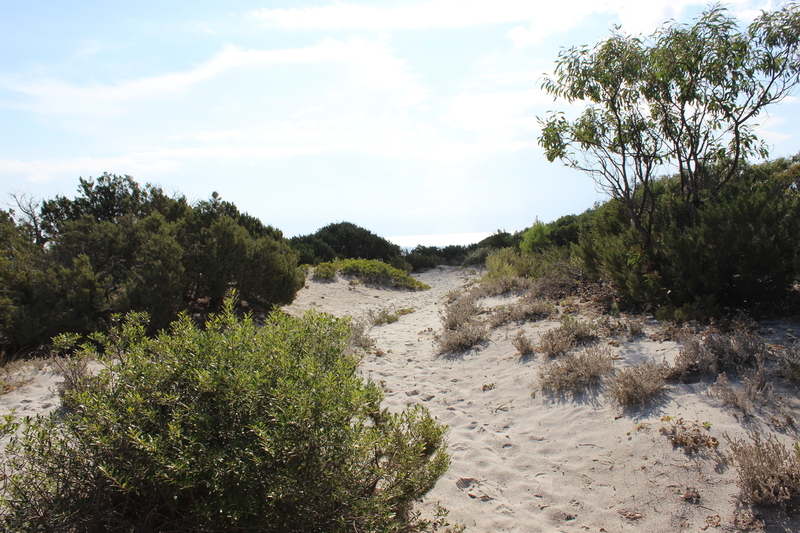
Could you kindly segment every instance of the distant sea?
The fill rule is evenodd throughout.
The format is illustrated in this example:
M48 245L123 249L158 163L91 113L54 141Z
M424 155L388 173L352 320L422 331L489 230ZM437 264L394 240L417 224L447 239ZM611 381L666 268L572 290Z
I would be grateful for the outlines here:
M494 232L479 232L475 233L463 233L422 235L398 236L385 237L390 241L398 245L402 248L411 249L419 245L428 246L444 247L450 245L468 245L476 243L491 235Z

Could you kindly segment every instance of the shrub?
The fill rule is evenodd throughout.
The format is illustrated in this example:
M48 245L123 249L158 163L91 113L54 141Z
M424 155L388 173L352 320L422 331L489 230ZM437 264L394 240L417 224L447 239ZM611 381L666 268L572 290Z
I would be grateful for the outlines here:
M676 419L671 416L665 416L660 419L665 422L669 422L669 426L662 427L659 431L661 434L666 436L673 446L682 448L688 454L693 454L703 450L716 450L719 444L718 439L708 434L711 424L707 422L701 424L697 421L687 422L680 418Z
M682 340L683 346L675 360L674 366L669 377L684 380L692 376L705 375L715 376L721 372L727 371L738 372L747 367L760 367L767 354L767 345L762 339L742 329L737 329L731 334L722 332L715 328L710 328L702 339L696 336L684 335Z
M653 361L643 363L620 370L606 381L609 395L615 403L624 407L644 403L664 389L666 382L666 376L668 372L668 366L663 363L657 363Z
M788 449L771 434L765 441L758 432L747 435L749 439L737 439L724 435L731 448L731 459L736 468L742 500L758 505L786 507L797 504L800 499L800 449L796 444L794 450Z
M757 401L764 403L766 401L769 388L763 368L756 370L750 370L746 372L741 384L737 385L731 384L725 373L719 375L716 382L711 387L709 393L720 398L724 405L728 405L736 408L741 411L744 415L749 415Z
M0 501L0 522L8 531L193 531L416 531L430 526L410 512L414 502L432 488L449 464L444 441L445 430L419 405L395 414L381 408L382 394L377 384L363 381L357 373L358 357L346 353L351 335L349 320L312 312L297 319L278 312L269 316L263 327L235 317L230 300L220 315L212 316L201 330L186 315L156 338L145 338L145 322L137 314L107 336L94 335L100 353L87 343L79 351L103 359L109 367L85 388L65 393L73 411L28 421L7 446L5 490Z
M794 382L800 382L800 342L794 341L785 349L781 355L781 359L783 364L783 373L785 377Z
M486 258L487 273L484 279L493 280L503 278L523 277L530 269L530 261L520 256L517 252L515 248L503 248L489 254Z
M519 331L516 336L512 340L512 344L517 350L520 356L526 356L534 354L534 345L529 338L524 335L522 331Z
M434 337L438 353L449 353L468 350L488 339L487 325L475 320L480 310L473 295L467 294L457 299L445 307L444 311L439 313L443 326L443 331Z
M535 350L548 356L553 357L563 354L579 345L584 344L596 338L596 326L586 322L578 320L568 314L564 314L561 318L561 325L557 328L549 330L542 335Z
M338 270L337 262L324 262L326 263L321 263L314 268L313 278L316 280L332 280L335 276Z
M462 263L462 266L469 266L482 265L486 263L486 260L490 253L494 252L496 248L487 247L478 247L468 252Z
M556 393L568 391L576 394L596 383L613 370L613 363L609 351L593 347L579 354L569 354L562 359L552 363L541 370L540 375L540 383L543 390Z

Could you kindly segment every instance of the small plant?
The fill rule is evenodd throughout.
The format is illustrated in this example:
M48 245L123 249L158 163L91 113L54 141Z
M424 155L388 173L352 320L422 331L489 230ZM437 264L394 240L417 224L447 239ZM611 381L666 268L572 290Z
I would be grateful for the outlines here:
M734 439L724 433L724 437L729 444L731 451L730 455L731 461L735 466L738 476L738 483L743 501L757 505L787 507L797 504L800 500L800 448L796 443L793 450L788 448L771 435L765 441L759 432L749 433L747 439Z
M653 361L649 361L617 371L615 375L606 380L609 396L619 405L625 407L644 403L663 390L666 385L666 377L669 367L664 363L657 363Z
M530 339L524 335L523 331L519 331L516 336L512 340L512 345L516 348L519 355L523 356L527 356L531 355L535 353L534 345Z
M737 385L733 385L728 379L725 373L720 374L716 382L711 387L709 393L721 399L724 405L729 405L738 409L745 415L750 415L756 402L765 403L769 392L769 385L767 382L763 367L756 370L752 369L746 372L741 384Z
M368 323L363 319L351 319L351 326L350 347L351 351L362 350L366 352L374 348L375 344L375 340L368 334L369 328Z
M567 313L561 316L561 325L557 328L549 330L542 335L538 344L536 347L536 351L551 357L561 355L574 348L597 338L595 325L582 321L576 319Z
M613 371L612 357L608 351L596 347L592 347L579 354L568 354L562 359L552 363L543 368L540 373L540 385L542 390L554 393L562 393L568 391L576 394L597 383L606 375Z
M700 423L696 420L688 422L681 418L676 419L670 416L663 416L660 421L669 423L669 425L660 428L659 432L663 435L676 447L680 447L688 454L694 454L704 449L709 450L716 450L719 444L718 439L708 434L711 427L709 422Z
M781 352L781 358L784 376L791 381L796 382L800 382L800 342L794 341L786 348Z
M492 390L496 388L496 384L493 382L491 383L487 383L482 386L482 392L486 392Z
M439 354L463 351L470 349L485 341L488 337L488 330L485 324L477 320L480 310L473 295L468 293L446 306L440 316L443 326L442 332L433 337Z

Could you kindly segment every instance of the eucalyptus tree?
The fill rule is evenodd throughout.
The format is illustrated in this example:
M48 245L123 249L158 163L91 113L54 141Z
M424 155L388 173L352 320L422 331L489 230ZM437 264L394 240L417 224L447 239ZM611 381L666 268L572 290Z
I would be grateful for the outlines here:
M765 143L757 137L755 121L767 107L788 96L800 81L800 7L793 2L775 11L763 13L743 30L722 6L712 6L690 25L669 22L649 37L628 36L615 27L611 36L592 47L580 46L560 51L553 77L545 79L542 86L550 95L574 103L585 102L586 106L577 118L569 120L563 112L552 112L541 121L542 131L539 142L550 162L559 159L567 165L588 172L601 190L625 205L632 226L641 234L646 249L651 245L650 215L654 206L652 182L661 175L673 172L679 176L689 224L694 222L702 203L715 199L748 157L768 155Z

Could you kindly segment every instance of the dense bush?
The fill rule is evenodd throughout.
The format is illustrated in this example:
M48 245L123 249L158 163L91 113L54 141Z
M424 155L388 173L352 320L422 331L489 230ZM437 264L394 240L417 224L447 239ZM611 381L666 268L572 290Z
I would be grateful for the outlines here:
M316 264L323 262L331 261L336 258L343 259L358 259L379 260L389 263L393 258L401 256L401 247L367 230L349 222L342 222L328 225L320 229L314 234L295 237L290 240L291 245L302 254L301 263Z
M201 329L185 316L155 338L147 338L141 315L131 315L123 325L81 347L76 357L99 357L109 368L65 393L64 402L71 410L45 418L27 419L6 450L4 489L0 503L1 524L9 531L111 532L301 531L361 532L420 531L431 525L417 521L411 505L431 489L448 465L443 428L419 405L394 414L380 407L382 392L376 384L362 381L357 372L358 357L348 351L351 335L350 321L312 312L298 319L274 312L262 327L236 318L230 302ZM5 432L14 430L14 424L5 424Z
M252 307L264 309L291 302L304 281L302 272L297 268L297 254L291 250L281 232L244 213L214 193L210 199L190 206L183 197L167 197L159 188L149 185L142 187L131 178L105 174L95 180L80 180L79 195L73 199L61 196L43 202L40 209L26 204L23 216L16 221L7 213L0 215L0 240L9 253L0 261L0 278L4 283L0 293L0 340L5 348L18 349L45 342L60 332L91 333L105 328L114 312L147 311L151 317L151 333L168 325L182 309L202 311L216 310L232 288Z
M365 282L389 286L395 288L404 288L414 290L427 290L431 287L410 276L406 271L395 268L381 261L375 260L351 259L345 259L320 264L315 267L314 279L330 280L338 273L355 277Z
M781 295L799 278L797 255L800 221L800 199L797 186L797 176L800 172L797 157L791 160L780 159L759 165L746 166L732 179L715 199L699 206L688 216L685 199L681 196L679 178L666 178L652 184L651 190L653 207L647 220L650 243L643 243L640 233L632 228L624 204L613 199L595 209L589 216L586 230L580 234L578 252L588 272L610 278L618 292L627 302L664 308L677 318L694 318L716 314L721 306L740 306Z

